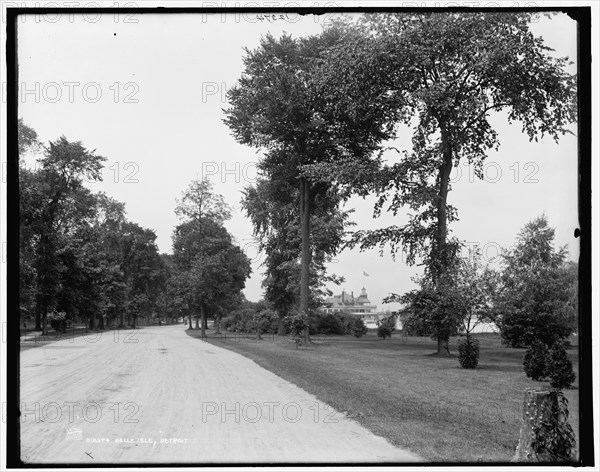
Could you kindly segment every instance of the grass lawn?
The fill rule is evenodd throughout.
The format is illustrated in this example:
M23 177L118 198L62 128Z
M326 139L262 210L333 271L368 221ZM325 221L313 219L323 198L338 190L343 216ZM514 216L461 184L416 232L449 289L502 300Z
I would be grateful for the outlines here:
M237 352L253 360L258 364L309 392L338 410L354 417L369 430L431 461L502 462L510 460L515 452L520 428L523 394L526 388L548 386L547 382L535 382L526 377L522 369L523 349L511 349L501 346L498 338L488 336L482 339L479 367L473 371L460 368L456 357L440 358L431 355L436 349L435 342L428 338L404 337L395 333L392 339L381 340L372 332L359 339L349 336L331 336L318 339L316 344L298 349L287 339L275 336L256 341L234 333L220 338L208 330L208 342ZM569 399L570 421L578 438L578 392L576 384L564 394ZM577 373L577 348L568 351ZM189 335L199 338L200 330L186 330ZM452 353L456 354L456 338L450 344Z

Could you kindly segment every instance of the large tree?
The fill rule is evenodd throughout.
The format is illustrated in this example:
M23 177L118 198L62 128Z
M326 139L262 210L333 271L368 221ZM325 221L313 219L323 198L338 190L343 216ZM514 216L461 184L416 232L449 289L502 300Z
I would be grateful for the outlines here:
M299 225L298 206L296 205L298 189L283 182L272 179L259 178L255 186L248 187L245 191L242 205L253 224L259 250L265 254L265 277L262 284L265 289L265 299L279 315L279 334L283 334L283 318L291 313L292 309L298 309L300 294L301 235ZM311 261L309 268L309 308L313 310L321 306L323 287L327 282L339 283L344 280L333 274L327 274L326 265L338 251L343 242L344 232L350 212L339 209L340 196L333 192L316 192L319 196L314 202L311 217L312 236Z
M231 106L227 109L225 122L231 129L235 138L241 143L264 149L265 153L258 166L266 178L281 184L282 188L291 187L297 188L298 226L300 230L300 291L299 312L307 317L310 303L310 269L313 251L311 239L311 218L318 200L328 193L335 192L335 187L322 182L318 185L304 172L305 166L317 163L332 162L343 157L347 148L352 148L355 153L365 154L370 151L370 142L362 138L364 129L377 129L377 120L368 115L356 114L338 119L337 123L347 132L333 139L328 125L331 121L327 115L326 98L318 88L318 66L325 56L327 50L339 40L341 31L332 28L320 35L295 39L287 34L278 39L268 35L261 40L260 47L253 51L246 50L244 61L245 69L238 83L227 92ZM340 138L347 142L346 146L340 146ZM309 341L307 328L305 332L305 341Z
M568 72L568 58L555 57L547 46L529 30L531 14L507 12L434 12L366 15L357 25L346 24L345 28L356 31L352 39L332 49L322 69L322 81L336 109L356 110L354 96L364 94L379 109L387 124L414 125L411 150L402 152L399 163L383 166L377 173L373 169L381 162L380 155L371 160L351 159L339 166L315 166L313 171L322 178L344 183L359 192L371 191L381 195L374 211L378 215L385 205L395 214L403 209L412 210L408 224L369 231L357 231L352 241L362 249L390 244L393 252L404 246L411 264L418 256L424 260L428 275L435 286L455 260L459 247L458 241L449 237L448 223L458 218L456 209L448 204L451 169L463 160L472 164L479 178L488 151L499 146L499 135L490 122L490 114L503 112L510 123L517 120L532 141L547 135L557 141L562 134L570 133L569 126L576 118L576 77ZM439 328L438 354L448 353L445 328Z
M244 288L245 281L250 274L250 261L238 246L234 244L233 239L222 224L230 217L230 209L221 195L215 194L211 181L205 179L192 181L175 210L184 221L175 230L173 237L174 264L179 274L173 281L178 298L189 311L189 327L192 328L192 310L199 310L201 321L201 336L205 338L206 311L209 310L220 316L229 298L234 297Z
M28 316L35 311L36 287L35 257L36 253L36 240L39 230L39 226L37 220L43 197L37 189L40 183L35 171L25 166L25 156L29 153L36 150L41 146L37 137L37 133L19 118L18 127L19 171L19 188L20 192L19 205L20 209L19 248L19 265L20 277L19 286L20 312Z
M162 259L159 254L156 242L156 235L153 230L142 227L135 223L125 222L122 227L121 234L122 262L121 266L125 279L127 294L127 305L126 310L128 318L132 320L134 325L138 316L150 317L154 313L158 313L162 308L159 295L166 281L164 275L164 268ZM120 325L123 325L123 316L121 316Z
M77 198L77 205L70 211L74 212L68 226L68 232L60 234L61 248L58 257L60 264L59 281L61 287L56 296L56 310L64 312L69 320L78 316L86 320L86 325L93 329L97 327L103 329L105 316L111 318L124 308L125 294L125 285L121 268L120 228L124 221L124 205L101 193L95 195L84 193Z
M251 270L250 261L239 246L235 245L231 236L221 224L213 220L203 219L201 226L195 221L184 222L176 227L173 237L173 262L176 269L175 277L171 281L175 298L189 317L189 326L192 330L192 313L200 313L202 336L205 337L206 314L210 312L219 317L232 299L235 299L244 287Z

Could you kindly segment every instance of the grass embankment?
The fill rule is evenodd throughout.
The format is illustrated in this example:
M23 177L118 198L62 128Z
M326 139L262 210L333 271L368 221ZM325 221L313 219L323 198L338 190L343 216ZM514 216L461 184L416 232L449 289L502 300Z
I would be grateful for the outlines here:
M435 351L435 343L428 338L405 337L395 334L392 339L382 340L371 333L359 339L349 336L331 336L311 346L298 349L288 340L277 336L258 341L234 334L219 338L209 331L207 342L237 352L253 360L261 366L304 389L335 408L354 417L369 430L432 461L495 461L509 461L513 456L519 435L524 389L547 386L547 382L534 382L526 377L522 368L524 349L511 349L502 347L497 337L485 337L481 342L480 364L476 370L461 369L456 357L442 358L430 355ZM577 435L578 429L578 391L576 386L564 392L569 401L570 421ZM577 348L568 351L577 373ZM186 330L189 335L199 338L200 330ZM456 338L451 343L451 351L456 352Z

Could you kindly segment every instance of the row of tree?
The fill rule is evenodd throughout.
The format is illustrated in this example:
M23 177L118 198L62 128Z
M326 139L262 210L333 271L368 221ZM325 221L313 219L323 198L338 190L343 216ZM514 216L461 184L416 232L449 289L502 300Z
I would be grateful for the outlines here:
M243 75L228 93L230 106L224 120L238 141L264 151L259 166L263 179L245 193L245 207L266 253L265 295L282 317L291 310L304 326L304 342L308 341L308 318L312 295L326 278L323 263L344 245L343 237L348 221L340 205L352 195L377 195L374 217L386 209L394 215L409 210L408 223L375 230L355 231L346 246L366 249L391 245L392 256L403 246L410 264L420 260L424 266L422 289L438 300L438 312L422 311L437 338L439 355L448 355L448 339L457 322L451 312L460 266L460 241L449 236L449 223L457 219L457 209L448 204L451 169L465 159L473 165L479 177L488 151L499 147L499 139L489 120L491 113L505 112L509 122L519 121L531 141L547 135L556 141L576 119L576 77L568 72L569 59L556 57L529 29L531 14L512 12L437 12L427 13L370 14L336 21L320 34L302 38L265 36L256 50L246 50ZM388 144L403 126L412 128L412 148L387 161Z
M217 319L239 299L246 280L250 273L250 262L222 224L230 212L221 197L215 196L208 181L193 181L177 208L182 220L173 233L173 254L159 254L154 231L127 220L124 205L102 193L92 193L83 182L101 180L103 163L106 159L87 149L79 142L69 142L64 136L46 146L40 143L34 130L20 120L19 125L20 249L20 303L21 319L35 319L35 330L46 333L49 320L55 327L64 329L68 320L80 320L91 329L104 329L107 323L112 326L135 326L137 317L149 319L171 319L185 316L190 319L202 317L204 331L207 313ZM32 167L30 160L36 157L38 163Z
M156 246L154 232L126 220L124 205L102 193L94 193L84 186L84 180L101 181L101 172L105 158L87 149L79 142L69 142L64 136L44 147L39 141L35 131L19 121L19 144L20 162L19 177L20 199L20 307L23 318L35 318L35 329L46 332L48 320L82 319L91 328L104 328L105 321L118 320L118 325L134 322L137 317L164 310L166 269ZM27 154L38 155L37 166L26 165Z

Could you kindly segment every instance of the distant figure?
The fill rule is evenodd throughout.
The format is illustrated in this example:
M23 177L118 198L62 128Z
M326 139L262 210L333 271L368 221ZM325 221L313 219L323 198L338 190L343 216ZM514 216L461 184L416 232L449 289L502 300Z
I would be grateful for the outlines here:
M159 319L159 328L161 326L162 320Z

